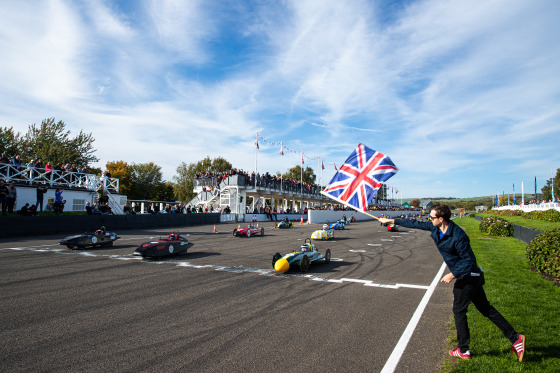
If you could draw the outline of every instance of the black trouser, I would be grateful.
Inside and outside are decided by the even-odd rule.
[[[514,329],[509,323],[489,302],[482,287],[484,283],[484,277],[482,273],[481,276],[467,276],[461,279],[456,280],[453,291],[454,296],[453,309],[457,334],[458,346],[463,353],[469,349],[470,339],[470,335],[467,318],[467,309],[472,300],[472,302],[482,315],[488,318],[501,330],[503,334],[512,344],[517,340],[518,336]]]

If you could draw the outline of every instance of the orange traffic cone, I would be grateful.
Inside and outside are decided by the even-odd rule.
[[[242,229],[241,228],[239,223],[238,226],[238,230]]]
[[[310,224],[309,219],[308,217],[307,224]]]
[[[216,227],[214,223],[214,227],[212,232],[214,233],[218,233],[216,229]]]
[[[259,228],[258,221],[257,222],[256,227]]]
[[[303,216],[301,216],[300,225],[303,225]]]

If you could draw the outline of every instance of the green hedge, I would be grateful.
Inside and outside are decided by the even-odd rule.
[[[513,225],[503,218],[494,216],[483,218],[479,225],[479,230],[484,233],[494,236],[509,237],[513,236]]]
[[[560,277],[560,229],[554,229],[537,235],[535,239],[531,241],[527,247],[527,251],[526,255],[529,261],[529,264],[541,272],[556,277]]]
[[[521,210],[490,210],[486,212],[483,213],[485,213],[503,216],[521,216],[525,213]]]
[[[535,211],[524,213],[522,214],[522,218],[525,219],[530,219],[547,221],[556,222],[560,222],[560,212],[554,209],[548,209],[550,210],[542,211]]]

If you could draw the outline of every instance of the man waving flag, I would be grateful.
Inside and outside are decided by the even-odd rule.
[[[382,184],[396,173],[398,169],[388,156],[369,148],[361,143],[350,155],[334,176],[330,182],[321,193],[341,203],[363,212],[367,209],[368,203],[375,195]]]

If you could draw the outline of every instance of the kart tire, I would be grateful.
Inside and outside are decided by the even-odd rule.
[[[251,236],[251,232],[249,228],[247,231],[247,237],[250,237]]]
[[[301,260],[300,263],[300,268],[302,272],[307,272],[309,268],[310,264],[310,261],[307,255],[304,255]]]
[[[236,234],[237,230],[238,229],[234,229],[232,233],[233,236],[238,236]]]
[[[102,245],[105,247],[112,247],[113,245],[113,241],[109,241],[111,242],[107,242]]]
[[[278,252],[274,254],[272,261],[272,267],[274,268],[275,263],[282,257],[280,253],[278,253]]]
[[[261,228],[261,236],[264,236],[264,228]]]
[[[67,245],[67,248],[72,250],[73,249],[76,247],[73,245]]]
[[[331,253],[330,249],[327,249],[325,253],[325,263],[330,263]]]

